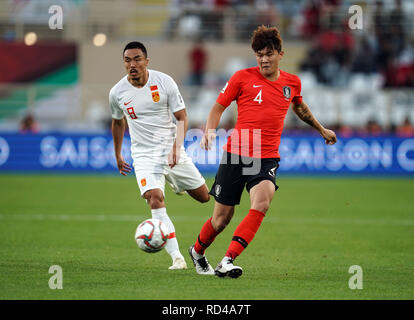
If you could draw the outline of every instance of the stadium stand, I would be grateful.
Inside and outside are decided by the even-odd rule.
[[[127,41],[139,39],[146,43],[149,49],[152,68],[171,74],[179,84],[188,106],[191,126],[200,127],[205,120],[209,108],[214,102],[217,92],[235,69],[255,65],[254,58],[248,45],[251,30],[260,23],[277,25],[282,32],[286,54],[282,67],[286,71],[298,74],[302,80],[303,94],[317,117],[326,124],[350,127],[355,131],[375,120],[385,132],[393,130],[407,120],[414,124],[414,99],[412,90],[414,75],[414,43],[412,24],[408,17],[414,13],[414,4],[391,0],[359,2],[364,11],[364,30],[347,29],[348,9],[353,3],[349,0],[277,1],[260,1],[222,0],[218,1],[164,0],[125,0],[121,6],[114,1],[100,0],[69,0],[60,2],[65,10],[63,30],[51,30],[48,25],[48,9],[54,1],[13,1],[0,3],[0,59],[4,65],[0,77],[1,96],[0,101],[0,130],[14,130],[27,112],[34,115],[42,130],[62,130],[73,128],[81,130],[107,130],[107,120],[110,116],[107,104],[107,91],[123,74],[119,51]],[[42,63],[40,58],[23,69],[26,79],[23,84],[18,72],[10,70],[13,64],[6,55],[17,47],[35,50],[51,45],[72,46],[71,61],[62,69],[58,70]],[[203,84],[197,88],[189,83],[190,65],[188,54],[195,37],[203,37],[208,59]],[[28,32],[36,32],[39,42],[30,47],[21,43]],[[306,128],[289,112],[286,125],[294,129],[298,126],[302,131]],[[99,33],[106,34],[102,46],[92,44],[93,37]],[[230,110],[223,123],[231,121],[235,111]],[[39,69],[37,76],[30,78],[32,66]],[[50,64],[56,55],[54,50],[48,60]],[[394,51],[387,51],[390,46]]]

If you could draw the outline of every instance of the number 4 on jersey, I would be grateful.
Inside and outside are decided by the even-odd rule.
[[[263,101],[262,98],[262,91],[261,89],[253,101],[255,101],[259,103],[260,105],[262,101]]]

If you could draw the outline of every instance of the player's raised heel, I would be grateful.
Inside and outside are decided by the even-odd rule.
[[[241,276],[243,271],[241,267],[233,265],[233,259],[226,257],[218,264],[218,265],[215,270],[215,274],[219,277],[225,277],[227,276],[233,278],[237,278]]]
[[[199,259],[196,259],[193,254],[193,250],[194,246],[193,244],[189,249],[189,254],[192,260],[198,274],[205,275],[214,275],[215,273],[214,269],[211,266],[208,262],[205,256]]]

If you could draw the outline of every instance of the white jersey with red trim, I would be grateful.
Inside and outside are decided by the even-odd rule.
[[[176,134],[176,125],[174,121],[173,113],[185,109],[185,105],[176,83],[170,76],[161,72],[153,70],[148,70],[149,76],[147,83],[141,88],[135,88],[128,80],[126,75],[110,90],[109,101],[113,119],[121,119],[125,116],[128,124],[131,141],[131,154],[133,159],[144,157],[150,159],[152,163],[167,164],[167,157],[172,148]],[[185,152],[182,146],[182,152]]]

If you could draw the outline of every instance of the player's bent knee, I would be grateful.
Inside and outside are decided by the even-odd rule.
[[[210,200],[210,196],[207,192],[205,195],[204,193],[199,201],[202,203],[205,203],[209,201]]]
[[[151,200],[150,199],[149,204],[152,210],[153,209],[157,209],[165,207],[164,201],[162,200]]]
[[[156,209],[161,208],[165,206],[164,202],[164,198],[162,192],[159,190],[148,190],[144,195],[144,197],[147,201],[151,209]]]
[[[204,183],[204,185],[196,189],[192,190],[187,190],[187,193],[196,200],[202,203],[205,203],[209,201],[210,199],[210,195],[209,195],[207,186]]]
[[[196,196],[194,198],[201,203],[205,203],[209,201],[210,200],[210,196],[207,192],[206,194],[199,194]]]

